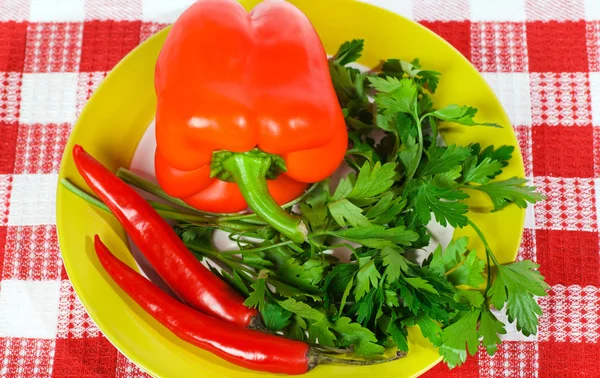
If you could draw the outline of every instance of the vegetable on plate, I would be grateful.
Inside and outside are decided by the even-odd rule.
[[[157,148],[155,162],[157,180],[167,194],[181,199],[200,210],[221,213],[238,212],[249,207],[294,242],[303,243],[307,230],[300,218],[284,213],[279,206],[299,196],[309,184],[320,181],[331,175],[341,163],[347,147],[347,130],[329,75],[326,53],[316,32],[307,17],[297,8],[284,0],[268,0],[259,4],[248,14],[239,3],[233,0],[206,0],[197,2],[185,11],[173,26],[160,53],[156,67],[155,84],[157,95],[156,134]]]
[[[86,182],[117,218],[133,241],[168,286],[187,304],[210,315],[243,327],[261,324],[257,312],[244,306],[242,297],[227,284],[214,275],[193,256],[178,237],[168,223],[132,188],[126,184],[90,155],[79,144],[73,147],[73,156],[77,169]]]

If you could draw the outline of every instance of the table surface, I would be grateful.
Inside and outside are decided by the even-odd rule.
[[[425,377],[600,377],[600,318],[598,210],[600,183],[600,0],[372,0],[368,1],[417,20],[449,41],[480,70],[501,100],[513,124],[524,156],[526,175],[549,199],[527,210],[526,229],[518,257],[536,260],[552,291],[539,301],[544,312],[537,337],[523,338],[509,331],[494,358],[481,350],[462,367],[450,371],[440,364]],[[90,319],[75,294],[62,265],[55,227],[55,199],[57,175],[64,146],[74,123],[91,94],[112,67],[135,46],[175,19],[191,0],[0,0],[0,377],[140,377],[147,376],[111,345]]]

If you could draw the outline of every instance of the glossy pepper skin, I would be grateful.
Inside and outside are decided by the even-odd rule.
[[[254,330],[244,329],[211,317],[194,310],[175,300],[114,256],[96,234],[94,242],[96,253],[100,262],[109,275],[122,290],[127,294],[144,310],[181,339],[212,353],[236,365],[255,370],[283,374],[304,374],[316,364],[316,358],[307,344]]]
[[[265,0],[248,13],[235,0],[200,0],[187,9],[175,23],[160,53],[156,67],[155,86],[157,95],[155,168],[158,182],[166,192],[201,210],[220,213],[242,211],[248,206],[257,212],[240,183],[223,181],[209,176],[214,151],[228,151],[242,153],[255,149],[282,157],[288,170],[275,179],[267,180],[268,191],[278,205],[298,197],[309,184],[325,179],[335,171],[343,159],[347,146],[347,132],[343,117],[330,77],[326,53],[316,31],[303,13],[288,2],[281,0]],[[258,175],[252,169],[248,174]]]
[[[79,144],[73,147],[73,156],[77,169],[88,185],[109,208],[124,228],[135,244],[167,285],[185,302],[191,306],[212,316],[242,327],[252,326],[260,319],[256,310],[242,305],[245,299],[201,264],[186,247],[169,225],[140,195],[90,155]]]

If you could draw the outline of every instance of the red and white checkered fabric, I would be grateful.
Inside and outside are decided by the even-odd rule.
[[[600,183],[600,0],[365,0],[415,19],[447,39],[479,69],[500,98],[514,126],[524,155],[526,174],[549,198],[528,211],[520,258],[531,258],[542,264],[541,271],[552,288],[549,296],[539,300],[544,312],[537,337],[524,338],[511,331],[493,358],[481,351],[460,368],[450,371],[440,364],[424,376],[435,377],[600,377],[600,258],[598,214]],[[90,319],[75,294],[62,265],[55,227],[55,190],[61,155],[73,124],[90,95],[109,71],[129,50],[176,18],[193,0],[0,0],[0,377],[108,377],[146,377],[144,373],[115,350]]]

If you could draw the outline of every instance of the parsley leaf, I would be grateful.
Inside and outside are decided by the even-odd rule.
[[[534,187],[523,185],[528,181],[525,179],[515,177],[507,180],[486,183],[488,184],[477,186],[469,186],[469,188],[481,191],[487,194],[493,203],[494,211],[498,211],[512,203],[516,204],[518,207],[523,208],[527,207],[527,203],[531,203],[533,204],[546,198],[545,196],[535,191]]]
[[[358,356],[369,357],[383,354],[386,349],[382,346],[377,344],[377,339],[373,332],[357,323],[352,323],[350,318],[346,317],[341,317],[335,321],[333,328],[340,336],[340,342],[341,346],[348,346],[353,345],[355,354]]]
[[[407,338],[408,334],[405,324],[404,326],[401,321],[397,320],[394,312],[393,314],[394,316],[388,325],[387,331],[391,336],[394,343],[399,351],[407,352],[409,348],[408,347],[408,342]]]
[[[262,307],[264,308],[260,311],[266,328],[272,331],[276,332],[281,330],[288,326],[291,323],[290,318],[292,314],[275,303],[269,301]]]
[[[476,288],[486,281],[482,274],[485,268],[485,262],[477,257],[477,254],[475,250],[471,250],[467,255],[462,264],[460,265],[448,275],[448,279],[454,286],[465,285]]]
[[[317,342],[321,345],[332,347],[336,338],[335,334],[329,329],[331,325],[325,318],[316,322],[308,323],[308,341],[312,343],[316,343]]]
[[[355,300],[359,300],[365,296],[369,291],[371,287],[377,287],[380,279],[381,275],[378,271],[374,261],[369,257],[359,259],[359,263],[360,267],[356,275],[356,285],[354,291]]]
[[[333,231],[326,231],[328,235],[336,236],[347,240],[362,244],[364,246],[375,248],[383,248],[387,246],[399,245],[403,245],[407,246],[418,239],[419,235],[415,232],[411,230],[407,230],[405,226],[399,226],[392,228],[386,228],[380,225],[371,225],[367,227],[357,227]]]
[[[492,304],[498,309],[502,309],[505,303],[508,320],[512,323],[516,318],[516,328],[526,336],[536,334],[538,321],[537,317],[542,314],[541,309],[535,300],[534,296],[545,296],[549,286],[544,282],[543,277],[536,269],[540,266],[528,260],[525,260],[505,265],[498,265],[495,279],[488,292]]]
[[[467,205],[458,201],[469,197],[465,192],[444,188],[438,188],[427,182],[423,182],[418,188],[416,200],[414,204],[415,211],[423,223],[426,224],[431,220],[430,210],[434,213],[436,220],[444,227],[448,224],[454,227],[463,227],[467,225],[467,218],[464,214],[468,211]]]
[[[370,224],[369,220],[362,214],[363,210],[346,199],[342,199],[328,204],[328,208],[330,213],[336,222],[342,227],[344,227],[348,224],[354,227],[368,227]]]
[[[502,164],[500,161],[492,160],[489,156],[479,162],[476,156],[472,156],[463,163],[463,181],[467,183],[487,184],[490,180],[495,177],[502,168]]]
[[[277,301],[278,305],[282,307],[282,308],[303,318],[312,320],[317,321],[321,320],[326,319],[325,315],[316,309],[307,304],[303,302],[299,302],[291,298],[289,298],[283,301]]]
[[[360,58],[362,51],[364,47],[364,39],[355,39],[353,40],[344,42],[340,47],[336,54],[333,57],[333,61],[337,64],[341,65],[345,65],[349,63],[354,62]]]
[[[431,341],[434,346],[440,346],[443,332],[441,328],[435,320],[430,317],[426,315],[421,315],[416,318],[416,323],[419,327],[423,335],[424,336]]]
[[[373,88],[380,92],[375,95],[376,102],[379,108],[383,110],[385,114],[407,113],[412,114],[416,114],[417,96],[417,87],[411,79],[404,79],[398,80],[397,78],[390,76],[383,78],[369,76],[368,78]]]
[[[448,147],[439,147],[434,149],[428,161],[425,165],[421,173],[422,176],[444,173],[463,162],[466,158],[470,156],[471,152],[470,148],[452,145]]]
[[[503,323],[498,320],[493,313],[488,310],[482,310],[481,315],[479,329],[478,334],[480,338],[483,338],[482,343],[486,348],[489,355],[493,355],[497,349],[497,345],[501,343],[501,341],[497,334],[507,334]]]
[[[468,106],[460,106],[453,104],[441,109],[437,110],[429,114],[441,120],[451,122],[457,123],[468,126],[487,126],[499,128],[503,127],[495,123],[481,123],[475,122],[473,118],[477,114],[478,109]]]
[[[380,162],[378,162],[371,168],[369,162],[365,162],[360,170],[353,188],[347,197],[351,199],[367,199],[378,195],[388,190],[394,183],[393,179],[395,175],[395,170],[396,164],[391,163],[387,163],[382,166]]]
[[[471,312],[464,312],[460,314],[458,320],[444,329],[441,338],[440,354],[443,356],[444,362],[451,368],[458,366],[465,362],[467,357],[467,350],[472,357],[476,353],[479,343],[477,329],[477,324],[480,312],[479,309]]]
[[[258,308],[260,312],[264,310],[265,302],[265,295],[267,291],[266,283],[264,278],[261,278],[252,283],[251,286],[253,290],[248,297],[244,302],[245,306],[253,308]]]
[[[384,276],[387,282],[393,282],[397,280],[400,276],[401,272],[407,273],[409,269],[408,261],[396,248],[390,247],[385,247],[380,252],[383,261],[382,264],[386,267],[384,272]]]

